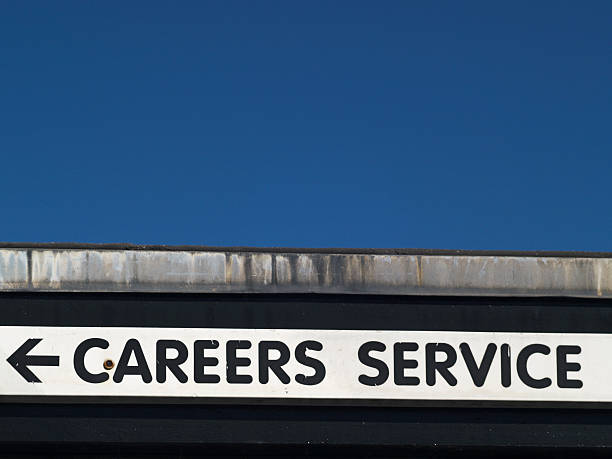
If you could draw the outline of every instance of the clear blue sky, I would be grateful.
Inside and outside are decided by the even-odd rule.
[[[59,2],[14,1],[0,4],[0,211],[0,241],[56,241],[324,247],[408,247],[486,249],[612,250],[612,2],[493,2],[327,1]]]

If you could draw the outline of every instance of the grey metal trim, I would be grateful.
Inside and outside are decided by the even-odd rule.
[[[270,253],[315,254],[344,254],[357,255],[361,254],[380,255],[441,255],[464,256],[502,256],[564,258],[612,258],[612,252],[574,251],[547,251],[541,250],[531,251],[507,250],[426,249],[420,248],[307,248],[285,247],[206,246],[200,245],[156,245],[121,243],[86,243],[64,242],[45,242],[41,243],[23,242],[0,242],[0,249],[70,250],[109,250],[118,251],[122,250],[145,251],[180,251],[189,252]]]
[[[550,296],[612,298],[612,258],[457,255],[426,254],[420,255],[276,252],[248,251],[201,251],[64,249],[0,248],[0,291],[113,292],[244,293],[306,293],[411,295]]]

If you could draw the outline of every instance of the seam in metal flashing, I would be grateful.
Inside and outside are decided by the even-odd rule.
[[[371,253],[337,252],[295,249],[287,250],[254,249],[172,250],[121,249],[80,247],[60,248],[55,244],[35,247],[0,247],[0,291],[57,292],[158,292],[181,293],[293,293],[405,295],[549,296],[612,298],[612,257],[560,256],[490,255],[473,252],[463,254],[423,251],[416,253],[402,253],[404,249],[376,250]]]

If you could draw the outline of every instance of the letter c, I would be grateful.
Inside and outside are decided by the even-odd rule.
[[[538,379],[534,378],[528,373],[527,366],[527,361],[535,353],[546,355],[550,354],[550,349],[548,346],[541,344],[531,344],[522,349],[518,355],[517,360],[517,372],[520,379],[523,383],[532,388],[538,389],[542,389],[550,386],[552,382],[549,377]]]
[[[91,338],[80,343],[77,347],[74,354],[74,367],[77,374],[84,381],[91,383],[101,383],[107,381],[109,377],[108,373],[103,372],[95,374],[90,373],[85,367],[84,361],[87,351],[95,347],[103,349],[107,349],[109,345],[108,341],[100,338]]]

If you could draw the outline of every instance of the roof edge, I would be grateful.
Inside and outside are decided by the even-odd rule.
[[[483,249],[440,249],[418,248],[353,248],[331,247],[316,248],[306,247],[275,247],[231,246],[183,245],[165,245],[122,243],[90,243],[68,242],[0,242],[0,249],[28,249],[51,250],[96,250],[105,251],[109,250],[136,251],[192,252],[260,253],[321,254],[390,255],[429,255],[452,256],[534,257],[543,258],[612,258],[612,252],[598,251],[571,251],[537,250],[532,251]]]
[[[295,249],[289,251],[279,248],[273,251],[268,249],[198,250],[148,250],[142,246],[137,249],[120,249],[113,245],[104,249],[70,246],[72,247],[44,246],[0,249],[0,291],[57,292],[157,292],[180,293],[294,293],[384,295],[509,296],[551,296],[612,298],[612,257],[585,257],[575,253],[572,257],[546,257],[503,254],[491,255],[480,252],[463,253],[459,251],[403,253],[376,251],[371,253],[337,252],[318,252]]]

